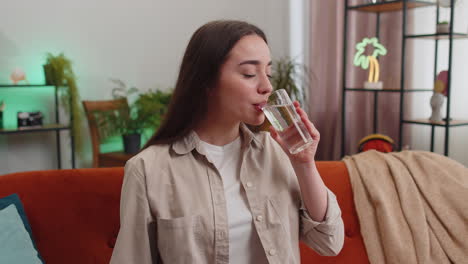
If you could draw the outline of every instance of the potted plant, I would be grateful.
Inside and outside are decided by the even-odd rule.
[[[273,88],[273,90],[285,89],[293,101],[297,99],[303,108],[307,106],[305,105],[306,97],[306,90],[310,81],[309,77],[310,77],[308,69],[303,65],[296,62],[291,58],[287,57],[283,57],[283,58],[273,61],[272,69],[272,73],[270,81]],[[249,127],[254,131],[267,131],[271,125],[269,121],[266,118],[262,125],[255,127]]]
[[[271,79],[271,83],[274,89],[272,90],[285,89],[290,96],[292,100],[298,100],[304,106],[305,96],[304,89],[309,81],[308,75],[303,73],[307,73],[307,70],[305,66],[295,62],[293,59],[286,57],[280,59],[273,62],[273,70]],[[299,84],[300,81],[302,85]]]
[[[443,21],[438,23],[437,22],[436,28],[436,32],[439,33],[449,33],[450,31],[450,23],[447,21]]]
[[[128,107],[122,108],[114,112],[108,113],[103,113],[102,124],[106,130],[105,135],[122,135],[124,146],[125,153],[135,153],[139,151],[141,143],[141,136],[145,129],[157,129],[161,123],[169,104],[172,92],[168,92],[149,90],[140,94],[138,89],[134,87],[127,90],[125,84],[119,80],[112,80],[120,86],[113,89],[113,96],[115,99],[122,98],[126,98],[128,103]]]
[[[79,154],[82,154],[83,139],[81,134],[83,117],[82,114],[80,99],[78,88],[76,82],[76,77],[72,69],[72,62],[62,53],[56,56],[50,53],[47,53],[46,58],[46,64],[43,65],[46,84],[56,86],[61,95],[61,102],[64,107],[66,112],[71,116],[71,123],[72,129],[71,133],[74,139],[76,149]]]

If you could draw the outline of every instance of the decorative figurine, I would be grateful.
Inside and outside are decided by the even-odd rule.
[[[16,85],[19,82],[24,80],[28,85],[28,81],[27,81],[25,72],[20,68],[15,68],[17,69],[14,69],[10,76],[11,81]]]
[[[442,120],[441,109],[447,95],[448,87],[448,71],[443,71],[438,74],[438,75],[434,85],[434,90],[433,95],[432,95],[430,100],[430,104],[432,111],[431,115],[429,119],[432,122],[442,122]]]

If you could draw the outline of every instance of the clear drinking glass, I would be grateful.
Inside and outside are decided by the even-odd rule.
[[[311,136],[295,109],[295,108],[290,98],[284,89],[280,89],[273,92],[270,96],[266,105],[262,109],[269,121],[278,133],[283,141],[284,141],[290,153],[295,154],[307,148],[313,141]]]

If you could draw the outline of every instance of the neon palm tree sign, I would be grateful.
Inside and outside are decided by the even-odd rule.
[[[354,57],[354,65],[361,68],[365,70],[369,69],[368,81],[364,84],[365,88],[382,88],[382,84],[379,80],[380,72],[380,66],[377,57],[382,56],[387,54],[387,49],[381,44],[379,43],[378,38],[374,37],[372,38],[365,38],[359,43],[356,46],[357,51]],[[367,45],[372,45],[373,49],[374,49],[372,55],[366,55],[365,52]]]

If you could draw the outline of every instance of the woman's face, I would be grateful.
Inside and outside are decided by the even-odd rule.
[[[261,108],[266,102],[272,90],[269,78],[271,74],[271,58],[269,48],[263,39],[257,35],[248,35],[240,39],[231,50],[225,62],[221,67],[217,86],[213,89],[212,96],[210,100],[209,111],[216,111],[218,117],[223,118],[223,122],[242,122],[252,125],[259,125],[263,123],[265,118]]]

